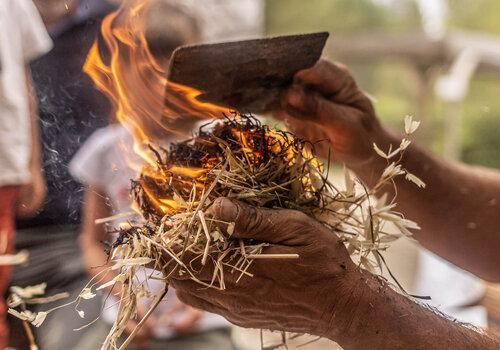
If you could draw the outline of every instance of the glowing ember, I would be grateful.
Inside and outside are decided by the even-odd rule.
[[[99,88],[107,94],[116,107],[116,117],[134,137],[134,149],[146,163],[140,167],[140,176],[132,185],[134,205],[144,219],[138,222],[127,220],[127,225],[116,228],[120,235],[111,250],[110,257],[120,274],[111,282],[122,284],[118,316],[103,345],[103,349],[115,349],[127,322],[133,316],[139,297],[149,294],[147,280],[137,284],[137,267],[153,263],[155,270],[185,275],[205,287],[225,289],[224,274],[237,273],[238,279],[251,277],[249,270],[254,259],[275,258],[298,258],[297,254],[261,254],[267,243],[233,238],[234,223],[226,223],[225,227],[205,213],[216,197],[230,197],[258,207],[295,209],[308,214],[340,237],[351,255],[363,267],[373,271],[384,262],[379,251],[386,249],[390,242],[418,226],[392,210],[395,205],[377,204],[373,197],[396,177],[407,173],[399,164],[391,163],[372,190],[357,184],[347,171],[345,189],[340,190],[327,180],[321,164],[314,156],[314,145],[285,132],[271,129],[251,116],[242,116],[225,108],[197,101],[200,91],[166,81],[164,65],[150,52],[145,35],[145,14],[149,0],[125,1],[122,7],[103,21],[102,35],[110,56],[109,61],[102,58],[97,42],[92,48],[84,68]],[[197,136],[186,141],[173,143],[167,151],[157,143],[165,135],[184,135],[199,120],[225,117],[223,120],[201,128]],[[213,264],[212,281],[199,280],[199,272],[193,265]],[[387,221],[392,221],[399,230],[397,234],[383,230]],[[165,294],[158,294],[151,310],[155,308]],[[120,348],[124,348],[133,337],[134,331]],[[404,152],[403,142],[395,152]]]
[[[286,132],[272,130],[251,116],[237,116],[214,124],[202,127],[195,138],[183,142],[171,144],[170,151],[154,151],[157,158],[154,167],[149,166],[138,181],[134,182],[134,197],[144,217],[159,222],[166,213],[174,214],[187,208],[185,203],[198,203],[204,195],[209,185],[213,183],[226,162],[230,163],[228,168],[234,168],[238,163],[247,172],[248,176],[239,175],[234,171],[232,181],[219,181],[210,193],[209,200],[219,197],[234,197],[262,207],[270,207],[295,208],[305,206],[316,209],[321,206],[321,197],[318,191],[322,190],[321,167],[315,158],[306,149],[307,143]],[[247,186],[250,192],[243,194],[236,187]],[[306,172],[296,170],[297,165],[304,168]],[[255,191],[252,197],[252,187]]]

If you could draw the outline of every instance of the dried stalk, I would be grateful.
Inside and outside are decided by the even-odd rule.
[[[38,346],[37,346],[33,332],[29,323],[25,320],[23,320],[22,323],[30,345],[30,350],[38,350]]]
[[[162,293],[157,296],[155,301],[144,316],[124,342],[119,349],[120,350],[125,350],[126,348],[134,338],[135,336],[152,313],[158,306],[159,304],[166,295],[168,291],[168,285],[166,285]]]
[[[316,219],[340,237],[354,260],[362,267],[376,273],[384,263],[381,253],[398,237],[409,234],[409,229],[418,229],[417,225],[394,211],[395,204],[376,200],[375,196],[388,185],[393,185],[395,177],[403,175],[421,187],[421,181],[390,160],[401,155],[409,144],[407,138],[397,147],[391,147],[386,153],[374,145],[375,152],[387,160],[388,165],[373,188],[369,189],[345,170],[345,189],[340,189],[328,180],[328,171],[314,155],[314,145],[289,133],[270,129],[251,116],[237,115],[214,124],[210,130],[203,126],[193,139],[171,145],[169,150],[151,147],[152,157],[139,178],[132,183],[132,194],[136,205],[144,220],[135,222],[128,220],[129,228],[117,230],[118,238],[111,250],[111,259],[115,264],[113,269],[120,271],[116,281],[123,284],[117,319],[104,345],[103,349],[114,349],[127,321],[134,314],[138,299],[146,293],[148,283],[136,284],[135,273],[145,265],[152,266],[159,271],[169,271],[165,279],[173,274],[187,275],[201,286],[225,290],[224,273],[239,273],[238,281],[243,277],[251,278],[250,268],[255,259],[300,259],[297,254],[262,254],[262,249],[269,244],[233,238],[234,223],[221,223],[206,213],[217,197],[234,198],[257,207],[297,209]],[[213,264],[214,272],[210,282],[198,280],[196,266],[209,264]],[[384,227],[390,222],[394,223],[400,232],[390,234]],[[120,349],[124,348],[137,332],[137,328]],[[160,301],[161,293],[155,300],[149,314]],[[411,119],[407,123],[414,132],[415,124]]]

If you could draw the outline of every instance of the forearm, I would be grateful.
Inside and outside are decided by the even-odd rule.
[[[100,285],[111,281],[116,275],[115,271],[111,271],[109,267],[109,260],[108,255],[105,251],[102,241],[107,241],[111,239],[109,234],[102,225],[95,224],[96,219],[111,216],[111,211],[104,199],[106,195],[104,191],[95,187],[87,186],[85,190],[83,211],[82,230],[79,241],[84,263],[87,269],[88,273],[98,281]],[[114,292],[118,291],[115,288]]]
[[[365,271],[352,284],[351,293],[334,305],[329,322],[335,330],[326,335],[346,349],[492,349],[498,349],[500,344],[497,340],[485,334],[457,322],[452,321],[423,306],[418,304],[395,292],[379,279]]]
[[[413,144],[405,151],[402,161],[402,166],[425,182],[427,187],[423,190],[401,177],[396,181],[398,210],[404,213],[406,217],[417,222],[422,229],[413,233],[422,245],[448,260],[488,280],[500,281],[500,236],[498,229],[500,222],[498,211],[500,196],[500,174],[480,168],[467,166],[441,159]],[[370,164],[354,171],[369,185],[380,175],[387,163],[383,158],[374,158]],[[401,139],[388,134],[382,139],[380,147],[387,149],[389,144],[398,145]],[[388,186],[386,190],[394,194],[393,188]]]

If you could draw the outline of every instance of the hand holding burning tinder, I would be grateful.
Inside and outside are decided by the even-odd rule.
[[[301,137],[310,140],[328,140],[317,146],[317,153],[325,158],[331,152],[335,161],[346,164],[349,168],[356,171],[368,165],[376,156],[373,150],[373,143],[385,147],[396,140],[389,139],[388,133],[379,122],[369,97],[360,89],[349,71],[341,64],[332,62],[326,59],[321,59],[317,64],[310,68],[297,73],[293,84],[284,95],[282,101],[282,110],[276,113],[277,117],[284,120],[292,132]]]
[[[329,181],[321,163],[313,154],[314,145],[287,132],[272,129],[250,116],[236,115],[223,121],[203,126],[194,138],[171,145],[169,150],[150,148],[157,160],[144,167],[140,177],[133,184],[132,193],[138,210],[145,220],[120,229],[120,235],[113,247],[111,256],[120,272],[115,282],[123,283],[120,306],[122,319],[130,316],[130,305],[134,305],[137,297],[147,294],[147,281],[138,286],[134,281],[138,265],[147,265],[164,272],[165,283],[179,287],[180,297],[196,306],[221,313],[237,324],[325,335],[342,328],[341,323],[321,317],[324,310],[334,308],[339,318],[344,304],[350,304],[363,280],[363,272],[349,259],[353,258],[360,267],[376,273],[385,264],[381,252],[401,235],[410,234],[407,228],[418,229],[417,225],[393,211],[395,204],[385,204],[384,199],[378,202],[372,197],[395,178],[408,173],[395,163],[389,164],[374,187],[368,189],[345,172],[345,189],[339,189]],[[289,302],[278,301],[299,298],[299,292],[303,301],[297,320],[269,316],[270,305],[260,300],[263,295],[276,300],[276,306],[289,307]],[[117,322],[107,342],[113,344],[123,329]],[[400,231],[395,233],[385,230],[386,222],[393,222]],[[325,301],[323,293],[330,295],[329,302],[335,305],[319,305]],[[404,152],[404,145],[391,152]],[[157,295],[157,303],[164,296]]]
[[[111,268],[116,275],[107,285],[120,284],[118,316],[102,348],[115,348],[130,319],[134,317],[139,299],[145,297],[154,299],[149,310],[119,349],[124,349],[164,296],[170,282],[179,287],[180,296],[189,302],[222,313],[240,325],[313,333],[323,335],[340,326],[327,315],[334,307],[338,316],[349,302],[363,273],[355,264],[374,273],[385,264],[381,253],[394,240],[419,226],[394,211],[394,202],[376,201],[374,197],[397,177],[408,173],[391,157],[404,152],[410,141],[388,147],[387,168],[381,172],[381,177],[368,188],[345,171],[345,185],[339,186],[329,180],[329,158],[326,166],[314,155],[323,137],[301,138],[289,132],[271,128],[252,116],[198,100],[201,91],[165,80],[166,72],[151,53],[144,37],[144,22],[139,15],[148,7],[140,0],[132,12],[125,8],[104,20],[102,34],[113,58],[107,64],[100,55],[97,44],[93,46],[84,68],[99,88],[109,95],[116,107],[116,117],[134,137],[134,150],[144,161],[144,166],[138,168],[140,174],[132,183],[132,199],[140,220],[128,220],[118,228],[118,238],[110,249]],[[179,126],[209,119],[220,119],[203,125],[193,138],[164,147],[159,141],[164,134],[180,136]],[[138,272],[146,265],[164,273],[165,291],[155,296],[148,288],[148,281],[139,279]],[[267,311],[286,312],[285,308],[298,300],[296,319],[271,316]],[[387,154],[371,149],[374,138],[351,139],[369,148],[371,153]],[[327,294],[334,294],[331,305],[319,305]],[[338,133],[327,136],[333,144],[344,137]],[[386,230],[386,222],[394,222],[398,232]],[[359,103],[371,108],[370,102],[361,93]],[[260,303],[259,296],[269,298],[270,303]],[[318,104],[314,111],[326,117]],[[328,287],[322,283],[332,279],[336,281]],[[356,112],[360,106],[349,109]]]
[[[233,200],[221,198],[216,200],[208,212],[217,222],[235,222],[232,238],[270,243],[262,251],[263,255],[297,255],[298,259],[254,259],[251,268],[251,275],[240,279],[239,273],[227,273],[224,278],[225,288],[222,292],[214,288],[204,288],[188,276],[172,274],[169,280],[175,288],[180,299],[198,308],[224,315],[232,323],[245,327],[315,334],[322,336],[343,331],[345,315],[341,312],[347,312],[344,306],[356,302],[361,290],[357,285],[362,274],[361,270],[356,267],[339,237],[319,223],[301,212],[295,210],[258,208]],[[198,278],[209,285],[214,273],[213,264],[203,266],[199,264]],[[330,318],[334,309],[338,316],[338,321]],[[225,224],[220,224],[223,232]]]

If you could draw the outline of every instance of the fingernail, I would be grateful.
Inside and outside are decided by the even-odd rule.
[[[226,198],[217,198],[214,204],[215,208],[215,214],[221,219],[228,222],[232,222],[236,220],[239,212],[239,206],[231,200]]]

